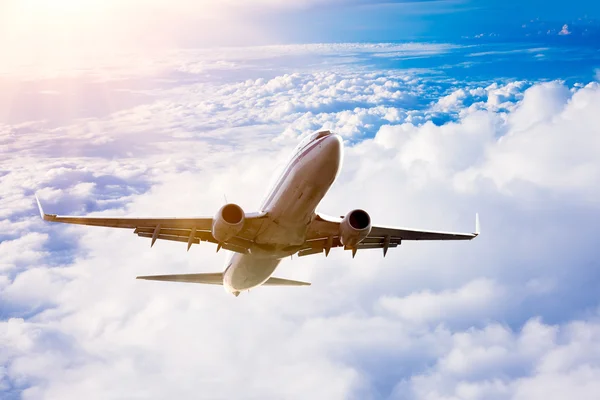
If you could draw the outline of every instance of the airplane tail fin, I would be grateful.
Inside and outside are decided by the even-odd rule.
[[[136,279],[161,281],[195,283],[204,284],[223,285],[223,273],[197,273],[195,274],[158,275],[146,276],[138,276]],[[262,286],[309,286],[311,283],[271,277]]]

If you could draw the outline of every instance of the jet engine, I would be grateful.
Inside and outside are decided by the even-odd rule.
[[[357,209],[348,213],[341,222],[340,227],[340,233],[341,241],[344,246],[353,248],[367,237],[371,230],[371,220],[369,214],[363,210]]]
[[[227,241],[238,234],[242,230],[245,218],[244,213],[240,206],[231,203],[223,206],[217,213],[213,220],[212,227],[212,235],[218,242],[222,243]]]

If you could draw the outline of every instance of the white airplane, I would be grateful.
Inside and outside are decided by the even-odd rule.
[[[172,218],[131,218],[96,216],[61,216],[45,213],[36,195],[40,215],[46,221],[95,226],[134,229],[134,234],[151,239],[151,247],[157,239],[185,242],[189,251],[191,245],[205,241],[217,244],[217,251],[222,248],[233,252],[223,272],[169,275],[139,276],[138,279],[223,285],[227,292],[237,296],[242,292],[260,286],[304,286],[310,283],[272,277],[273,273],[283,258],[296,254],[301,257],[313,254],[328,254],[332,248],[341,247],[352,252],[353,259],[358,249],[381,248],[385,257],[389,248],[397,247],[404,240],[470,240],[479,235],[479,222],[476,214],[476,233],[456,233],[373,226],[369,214],[361,209],[352,210],[346,216],[338,218],[328,217],[316,212],[316,208],[338,175],[343,157],[343,142],[339,135],[327,131],[320,131],[305,138],[297,147],[284,170],[260,208],[259,212],[245,213],[240,206],[232,203],[222,206],[214,217]]]

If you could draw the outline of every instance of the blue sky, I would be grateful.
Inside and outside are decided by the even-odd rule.
[[[6,55],[0,68],[0,399],[232,398],[425,399],[596,399],[600,389],[600,269],[598,263],[600,115],[599,6],[594,3],[440,1],[388,3],[310,1],[290,3],[273,0],[222,3],[181,1],[147,0],[141,9],[138,2],[25,1],[2,3],[0,41]],[[301,138],[317,129],[331,129],[345,138],[343,172],[318,209],[337,216],[357,207],[367,210],[375,223],[429,229],[471,231],[475,212],[481,215],[482,235],[469,243],[406,243],[383,258],[379,251],[360,251],[354,260],[344,251],[284,261],[275,275],[314,283],[309,289],[261,288],[234,299],[220,288],[135,281],[136,275],[219,271],[226,257],[204,243],[186,252],[183,244],[159,242],[154,246],[127,231],[46,224],[40,220],[32,195],[37,192],[50,213],[125,215],[211,215],[222,205],[223,194],[249,212],[258,208],[271,180]]]
[[[274,39],[279,42],[366,41],[370,42],[420,40],[455,41],[481,34],[499,36],[501,40],[520,41],[557,42],[548,31],[553,30],[557,34],[565,23],[578,33],[570,37],[559,38],[565,43],[583,43],[598,46],[600,7],[593,2],[580,0],[567,3],[560,1],[476,1],[444,0],[438,1],[331,2],[323,1],[292,9],[271,9],[259,8],[254,10],[257,19],[277,33],[268,39],[269,44]]]
[[[295,12],[289,13],[282,24],[292,22],[292,33],[298,35],[299,41],[325,31],[325,37],[335,40],[341,39],[338,35],[352,35],[358,40],[382,41],[387,40],[428,39],[447,40],[484,33],[510,34],[518,37],[523,25],[535,19],[553,25],[559,29],[565,23],[576,23],[581,18],[597,19],[600,12],[597,5],[579,0],[566,7],[562,2],[553,7],[551,2],[485,1],[433,1],[428,2],[386,2],[381,4],[365,2],[341,9],[332,5],[319,10],[309,9],[299,13]],[[302,24],[305,29],[295,26]]]

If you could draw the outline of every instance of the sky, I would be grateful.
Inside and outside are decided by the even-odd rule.
[[[0,5],[0,399],[279,399],[284,398],[470,400],[481,399],[596,399],[600,389],[600,266],[597,255],[600,220],[600,45],[600,6],[593,2],[442,1],[380,2],[332,0],[195,2],[184,0],[76,1],[8,0]],[[359,251],[354,259],[344,251],[283,261],[275,276],[313,282],[302,288],[259,288],[235,298],[219,287],[135,281],[137,275],[221,271],[227,255],[204,243],[185,252],[185,244],[157,242],[154,246],[126,230],[58,225],[41,222],[33,195],[37,192],[48,212],[63,214],[178,216],[214,215],[226,198],[253,213],[300,139],[319,129],[331,129],[344,138],[345,154],[341,174],[318,208],[326,215],[342,215],[355,208],[367,209],[375,224],[439,230],[473,231],[475,212],[480,214],[482,235],[470,242],[404,243],[383,257],[380,250]]]

